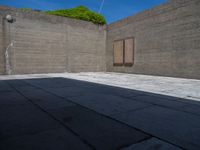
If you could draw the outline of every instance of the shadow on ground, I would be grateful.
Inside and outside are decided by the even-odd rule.
[[[43,79],[9,80],[0,81],[0,150],[42,150],[46,149],[51,150],[81,150],[93,149],[106,150],[113,150],[117,149],[132,150],[145,150],[149,149],[164,150],[177,150],[182,149],[199,150],[200,146],[200,102],[139,91],[125,89],[110,86],[63,78],[45,78]]]

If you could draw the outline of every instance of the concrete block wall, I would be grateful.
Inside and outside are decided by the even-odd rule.
[[[195,78],[200,79],[200,10],[200,0],[170,0],[170,1],[162,5],[153,8],[111,24],[107,28],[107,44],[106,57],[107,71],[114,72],[119,72],[154,75],[169,76],[176,77]],[[126,38],[129,37],[135,37],[135,61],[133,67],[113,66],[113,41],[120,39]]]
[[[49,15],[36,12],[24,12],[16,9],[5,7],[0,7],[0,74],[5,74],[5,49],[12,41],[14,44],[9,50],[9,60],[12,70],[12,74],[39,73],[68,72],[75,72],[102,71],[130,73],[179,77],[200,79],[200,29],[200,0],[170,0],[164,4],[145,11],[121,20],[106,26],[99,26],[89,22]],[[113,41],[126,38],[129,37],[135,37],[135,53],[133,66],[113,66]],[[9,25],[3,18],[7,14],[12,14],[17,21]]]
[[[85,23],[81,25],[77,22],[76,26],[73,22],[73,24],[68,26],[68,43],[67,47],[68,51],[68,71],[71,72],[88,72],[105,71],[106,69],[105,56],[106,58],[105,51],[106,32],[106,28],[90,24],[90,26],[89,27],[87,22],[82,22]]]
[[[0,15],[0,22],[1,22],[0,26],[0,74],[4,74],[5,70],[4,71],[5,67],[4,69],[5,66],[4,61],[5,63],[4,59],[4,55],[3,48],[4,50],[3,45],[3,38],[2,39],[1,37],[3,37],[3,25],[2,22],[3,19]]]
[[[16,23],[11,24],[11,36],[12,40],[15,40],[14,46],[12,48],[13,58],[12,56],[13,64],[13,74],[34,73],[39,73],[58,72],[62,72],[66,70],[66,33],[65,28],[66,28],[65,24],[59,23],[55,23],[34,19],[33,15],[31,20],[28,18],[31,16],[21,16],[17,15],[16,18]]]
[[[3,31],[8,38],[4,42],[6,46],[10,43],[14,41],[14,45],[9,49],[10,53],[10,57],[12,72],[12,74],[40,73],[68,72],[95,71],[105,71],[105,42],[106,34],[105,27],[92,24],[88,22],[72,19],[65,18],[57,16],[47,15],[42,13],[32,12],[24,12],[16,9],[1,7],[0,10],[0,16],[5,18],[6,14],[12,14],[12,15],[17,21],[11,24],[5,21],[1,20],[1,23],[5,23]],[[0,72],[5,74],[5,70],[1,70],[2,66],[5,66],[5,60],[0,63]],[[4,40],[2,33],[0,37],[0,43],[3,38]],[[3,49],[1,46],[1,51],[5,51],[5,46]]]

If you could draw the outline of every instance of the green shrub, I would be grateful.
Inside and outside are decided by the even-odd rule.
[[[34,11],[30,8],[20,8],[20,10],[25,11]]]
[[[21,11],[28,12],[33,11],[37,12],[41,12],[41,10],[28,8],[20,8]]]
[[[101,15],[97,13],[91,11],[87,8],[83,6],[79,6],[74,8],[68,9],[57,10],[51,11],[46,11],[47,14],[56,15],[60,16],[73,18],[87,21],[93,22],[93,23],[102,25],[106,24],[106,22],[105,18]]]

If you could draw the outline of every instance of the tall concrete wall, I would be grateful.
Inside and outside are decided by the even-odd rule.
[[[68,71],[71,72],[83,72],[88,71],[92,72],[99,71],[104,71],[106,70],[105,51],[106,32],[105,27],[100,27],[83,21],[81,25],[78,21],[75,23],[70,23],[72,24],[68,26],[68,40],[67,44],[68,54]]]
[[[107,32],[107,50],[106,55],[107,71],[132,73],[157,75],[178,77],[195,78],[200,79],[200,0],[171,0],[165,4],[151,9],[108,25]],[[113,41],[120,39],[126,38],[129,37],[135,37],[135,59],[133,67],[113,66]]]
[[[4,59],[3,46],[3,37],[2,39],[3,35],[3,23],[2,25],[3,21],[2,23],[2,18],[0,15],[0,23],[1,21],[0,28],[0,74],[3,74],[4,72],[4,67],[5,67],[4,63]]]
[[[6,70],[6,66],[5,51],[9,44],[13,42],[13,46],[9,47],[9,63],[11,66],[12,74],[35,73],[70,72],[99,71],[121,72],[179,77],[192,78],[200,79],[200,17],[200,0],[171,0],[164,4],[153,8],[111,24],[106,27],[95,25],[91,23],[83,21],[44,14],[35,12],[25,12],[15,9],[0,6],[0,74],[5,74]],[[113,41],[126,38],[134,36],[135,42],[134,66],[113,66]],[[3,19],[6,14],[11,14],[17,21],[11,24]]]
[[[37,73],[67,72],[93,71],[105,71],[105,42],[106,34],[105,27],[101,26],[98,26],[88,22],[43,14],[44,13],[30,12],[25,12],[15,9],[8,8],[4,7],[0,7],[0,16],[1,18],[6,16],[6,14],[11,14],[17,21],[13,23],[7,23],[6,20],[1,20],[0,31],[0,43],[4,38],[5,47],[0,47],[0,51],[5,53],[5,49],[11,42],[15,43],[9,49],[10,54],[9,56],[12,74]],[[0,73],[5,73],[5,60],[0,58]],[[5,55],[0,54],[1,57]],[[5,35],[7,37],[5,40]],[[4,32],[4,35],[1,33]]]

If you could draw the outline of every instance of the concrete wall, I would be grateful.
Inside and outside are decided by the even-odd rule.
[[[143,12],[108,25],[107,32],[107,50],[106,55],[107,71],[114,72],[121,72],[143,74],[159,75],[166,76],[181,77],[192,78],[196,78],[200,79],[200,11],[200,0],[172,0],[167,3],[149,10]],[[113,49],[112,45],[114,40],[122,39],[129,37],[135,37],[135,61],[133,67],[113,66]]]
[[[15,9],[0,6],[0,74],[5,74],[6,70],[5,50],[8,45],[14,41],[14,45],[9,48],[9,60],[12,70],[12,74],[35,73],[72,72],[97,71],[123,72],[128,73],[146,74],[200,79],[200,17],[200,0],[171,0],[164,4],[153,8],[111,24],[106,27],[83,21],[55,16],[47,15],[42,13],[32,12],[25,12]],[[133,66],[113,66],[113,41],[126,38],[129,37],[135,37],[135,54]],[[11,24],[6,22],[3,18],[7,14],[12,14],[17,21]]]
[[[74,23],[68,26],[68,40],[67,44],[68,54],[68,71],[73,72],[82,72],[89,71],[93,72],[100,71],[104,71],[106,70],[105,51],[106,32],[105,27],[99,27],[95,25],[91,24],[87,22],[83,22],[81,25],[77,20],[76,24]]]
[[[4,7],[0,7],[0,18],[5,17],[6,14],[12,14],[13,17],[16,18],[16,22],[11,24],[1,19],[1,23],[0,28],[0,43],[4,38],[4,43],[6,43],[4,48],[0,46],[0,52],[5,51],[5,47],[14,41],[14,45],[9,49],[10,53],[10,62],[12,70],[12,74],[37,73],[69,72],[92,71],[105,71],[105,42],[106,34],[105,27],[101,26],[98,26],[88,22],[43,14],[44,13],[30,12],[23,13],[25,12],[18,10]],[[0,66],[0,73],[5,73],[5,60],[1,57],[5,55],[1,53]],[[7,37],[5,42],[5,36]],[[4,32],[4,35],[1,33]]]
[[[3,35],[3,29],[2,18],[0,15],[0,23],[1,21],[0,28],[0,74],[3,74],[4,72],[4,65],[5,67],[4,63],[4,59],[3,46],[3,37],[2,39]]]

